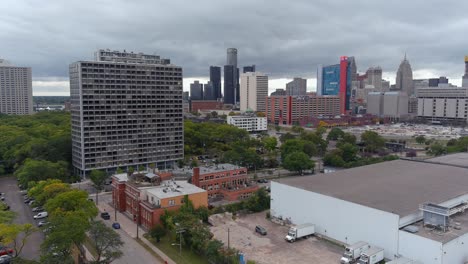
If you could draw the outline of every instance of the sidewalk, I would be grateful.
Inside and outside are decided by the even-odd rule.
[[[136,224],[130,219],[125,215],[117,211],[117,221],[120,225],[122,230],[126,233],[132,238],[136,239]],[[138,228],[139,239],[150,248],[165,261],[169,264],[176,264],[176,263],[144,237],[143,236],[146,232],[142,228]],[[105,211],[109,213],[111,217],[110,221],[114,222],[115,218],[115,212],[112,206],[102,200],[97,207],[101,213]]]

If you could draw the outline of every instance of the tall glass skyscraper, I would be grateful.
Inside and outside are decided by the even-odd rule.
[[[213,94],[214,99],[216,100],[220,98],[222,98],[221,87],[221,68],[217,66],[210,66],[210,79],[211,87]]]
[[[224,104],[231,104],[236,105],[239,101],[239,70],[237,67],[237,49],[233,48],[227,48],[227,65],[224,66]]]

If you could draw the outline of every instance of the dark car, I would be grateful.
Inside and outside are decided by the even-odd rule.
[[[11,262],[12,257],[8,255],[2,255],[4,256],[0,256],[0,264],[10,264]]]
[[[256,232],[262,235],[267,235],[267,233],[266,229],[260,226],[256,226],[255,231]]]
[[[0,256],[6,255],[10,255],[14,253],[14,250],[10,248],[4,246],[0,246]]]
[[[116,222],[115,221],[112,225],[113,228],[116,229],[120,229],[120,224]]]
[[[40,212],[44,211],[43,207],[39,206],[40,207],[36,207],[31,210],[34,212]]]
[[[24,201],[25,204],[27,204],[34,199],[28,197],[28,199],[27,197]]]
[[[101,214],[101,218],[103,218],[105,220],[109,220],[110,218],[110,216],[108,212],[104,212],[102,213]]]

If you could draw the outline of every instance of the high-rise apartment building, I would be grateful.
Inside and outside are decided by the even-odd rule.
[[[236,105],[239,101],[239,70],[237,66],[237,49],[233,48],[227,48],[227,63],[224,67],[224,104],[231,104]]]
[[[32,86],[32,76],[30,67],[20,67],[11,65],[10,63],[4,60],[0,59],[0,113],[5,114],[25,115],[33,113]]]
[[[256,70],[256,66],[254,65],[250,65],[252,66],[244,66],[243,69],[243,73],[251,72],[255,72]]]
[[[251,111],[265,112],[265,101],[268,94],[268,76],[265,75],[259,72],[250,72],[241,74],[240,102],[240,110],[242,111],[253,110]]]
[[[203,84],[202,84],[197,80],[190,84],[190,99],[193,100],[203,100],[204,97],[203,92]]]
[[[222,98],[221,85],[221,68],[217,66],[210,66],[210,82],[212,86],[213,96],[215,101],[216,100]]]
[[[106,170],[110,172],[120,168],[125,169],[130,167],[154,165],[158,168],[167,168],[172,166],[175,161],[183,158],[183,133],[182,68],[171,64],[169,59],[163,59],[156,55],[150,55],[139,53],[99,50],[96,54],[96,61],[79,61],[70,65],[70,85],[72,109],[72,161],[76,172],[83,175],[94,169]]]
[[[301,96],[306,94],[307,90],[307,79],[304,79],[296,77],[290,82],[286,84],[286,91],[287,95],[294,96]]]
[[[406,92],[407,95],[410,96],[414,95],[414,89],[413,78],[412,69],[410,64],[406,57],[406,53],[405,56],[398,69],[396,78],[395,89],[398,91]]]

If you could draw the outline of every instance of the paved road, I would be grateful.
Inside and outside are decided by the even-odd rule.
[[[33,218],[33,213],[28,205],[25,205],[23,197],[17,185],[17,180],[13,177],[0,177],[0,192],[5,193],[5,202],[12,208],[9,210],[16,212],[16,217],[14,220],[15,223],[22,224],[27,223],[31,223],[36,226],[36,222]],[[44,241],[44,236],[41,231],[37,231],[30,236],[21,254],[23,258],[39,260],[40,252],[40,244]]]

